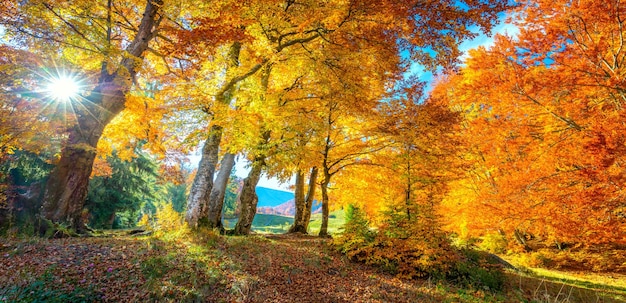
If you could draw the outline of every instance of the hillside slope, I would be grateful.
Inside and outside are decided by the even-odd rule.
[[[295,216],[295,203],[293,199],[281,204],[274,207],[257,207],[257,214],[270,214],[286,216]],[[312,208],[312,214],[321,213],[321,203],[314,201]]]

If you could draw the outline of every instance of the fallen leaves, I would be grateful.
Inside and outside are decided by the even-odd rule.
[[[239,237],[224,237],[208,234],[156,238],[152,237],[80,238],[12,242],[0,245],[0,302],[31,302],[35,301],[58,302],[291,302],[486,302],[503,301],[488,293],[459,289],[447,284],[435,284],[428,280],[404,280],[363,264],[351,262],[332,247],[329,240],[305,235],[279,235]]]

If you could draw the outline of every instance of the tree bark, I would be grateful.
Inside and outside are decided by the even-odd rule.
[[[316,167],[312,167],[309,179],[308,190],[305,200],[306,206],[305,217],[304,219],[306,223],[306,229],[304,230],[308,230],[308,225],[310,221],[313,201],[314,201],[315,192],[318,173],[318,168]]]
[[[216,124],[212,125],[202,151],[200,163],[187,200],[187,210],[185,218],[188,224],[193,228],[204,226],[212,228],[217,227],[217,222],[210,218],[209,212],[214,215],[221,212],[223,205],[214,204],[210,207],[210,198],[214,186],[213,179],[219,158],[218,154],[222,136],[223,127]],[[243,77],[235,77],[225,84],[220,90],[215,97],[215,102],[223,104],[229,104],[232,99],[236,84],[240,81],[254,73],[248,73]],[[235,41],[231,46],[229,52],[229,64],[228,68],[236,68],[239,64],[239,56],[241,48],[241,43]],[[219,210],[214,208],[211,207],[219,207]]]
[[[304,195],[304,177],[301,171],[297,171],[302,181],[300,192],[302,202],[301,202],[299,207],[298,201],[299,197],[298,192],[299,185],[298,184],[298,174],[296,177],[296,194],[295,192],[296,200],[296,212],[294,222],[288,233],[302,232],[300,233],[308,233],[308,226],[310,221],[311,215],[311,210],[314,197],[315,193],[316,183],[318,172],[318,168],[314,166],[311,170],[309,178],[308,190],[305,198]]]
[[[77,124],[69,130],[67,142],[63,146],[60,159],[56,167],[52,170],[46,186],[41,212],[42,216],[55,223],[65,224],[79,232],[84,231],[84,222],[81,222],[81,214],[87,194],[89,179],[96,153],[96,146],[106,125],[125,108],[125,96],[132,86],[133,80],[137,73],[138,62],[137,58],[142,59],[150,41],[154,38],[160,19],[158,13],[163,4],[163,0],[152,0],[147,2],[140,25],[134,39],[125,50],[130,55],[122,59],[119,69],[112,74],[108,74],[105,62],[98,84],[88,97],[88,101],[84,102],[79,106],[73,106],[77,113]]]
[[[266,154],[262,153],[257,154],[252,164],[252,168],[248,175],[244,180],[244,183],[240,197],[241,213],[240,211],[239,219],[234,230],[234,234],[239,235],[248,235],[250,232],[253,220],[256,212],[258,201],[258,197],[255,190],[260,178],[260,176],[265,165]],[[267,130],[262,133],[260,141],[257,146],[257,150],[264,151],[271,137],[271,131]]]
[[[319,234],[320,237],[326,237],[329,235],[328,232],[329,207],[329,203],[328,190],[329,179],[326,177],[324,181],[323,181],[321,185],[322,199],[322,222]]]
[[[220,168],[213,185],[209,198],[207,220],[208,218],[208,227],[221,229],[223,228],[221,220],[224,201],[226,191],[230,175],[235,162],[235,155],[227,152],[223,157],[220,163]]]
[[[248,175],[245,179],[240,198],[241,210],[238,221],[233,232],[237,235],[248,235],[250,232],[253,220],[256,213],[258,198],[255,189],[260,177],[264,163],[263,157],[254,160],[252,168]]]
[[[206,226],[210,227],[208,214],[210,194],[213,188],[213,179],[218,159],[219,146],[221,141],[222,133],[222,127],[218,125],[212,125],[207,139],[202,150],[201,159],[187,201],[186,221],[191,227],[196,228],[200,226]]]
[[[306,203],[304,193],[304,174],[301,169],[298,169],[296,173],[295,188],[294,196],[295,210],[294,222],[288,231],[288,233],[307,233],[307,231],[304,220],[305,220]]]

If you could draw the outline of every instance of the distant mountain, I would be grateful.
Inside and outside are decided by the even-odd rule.
[[[256,192],[258,197],[257,214],[280,215],[293,217],[295,213],[294,193],[290,192],[262,187],[256,187]],[[312,213],[317,213],[321,212],[321,203],[314,201],[312,208]],[[240,186],[239,190],[241,190]]]
[[[258,198],[258,202],[257,207],[275,207],[284,203],[290,200],[294,200],[294,193],[290,192],[272,189],[267,188],[263,187],[256,187],[256,191]]]
[[[257,207],[257,214],[269,214],[287,216],[295,216],[295,205],[294,198],[284,203],[274,207]],[[312,212],[313,214],[321,212],[321,203],[314,201],[312,208]]]

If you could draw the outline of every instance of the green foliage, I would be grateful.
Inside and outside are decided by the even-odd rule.
[[[40,196],[48,175],[52,167],[47,161],[47,156],[43,155],[39,155],[25,151],[17,151],[13,154],[0,156],[0,230],[3,234],[10,233],[25,234],[30,237],[34,232],[34,228],[33,224],[36,220],[36,216],[41,206]]]
[[[58,288],[56,277],[51,274],[52,269],[33,281],[25,285],[17,285],[4,289],[0,289],[0,301],[5,302],[45,302],[54,303],[77,302],[92,302],[101,301],[101,296],[91,287],[84,288],[78,287],[68,290]]]
[[[502,253],[506,252],[507,247],[508,243],[506,239],[503,234],[497,233],[491,233],[482,237],[480,244],[477,246],[481,249],[493,253]]]
[[[126,228],[134,226],[139,218],[142,206],[153,203],[158,197],[162,189],[157,180],[157,167],[154,161],[144,154],[138,151],[137,156],[130,161],[123,161],[114,154],[106,159],[113,171],[110,176],[95,176],[90,182],[86,205],[91,215],[90,225],[96,228]]]
[[[11,183],[16,186],[26,186],[36,182],[40,182],[46,179],[52,167],[47,161],[47,157],[44,155],[39,155],[25,151],[18,151],[14,154],[7,156],[5,162],[0,163],[0,170],[5,179],[0,179],[0,182],[7,182],[9,177],[11,179]]]
[[[230,219],[235,218],[238,212],[238,198],[242,181],[243,180],[235,175],[235,168],[233,167],[229,180],[225,194],[223,209],[222,213],[224,218],[228,218]]]
[[[186,207],[187,199],[186,200],[187,194],[186,196],[187,185],[183,183],[181,184],[169,184],[166,186],[167,194],[167,200],[172,204],[174,211],[181,213],[185,211]]]
[[[371,248],[375,239],[376,233],[369,228],[369,221],[364,211],[360,208],[353,205],[348,205],[345,212],[345,220],[344,231],[339,236],[334,238],[334,242],[338,249],[352,259],[361,260],[367,259],[368,252]]]
[[[501,291],[505,285],[506,277],[502,269],[502,266],[495,257],[487,253],[469,249],[460,250],[462,259],[458,261],[448,275],[450,279],[464,286],[469,286],[478,289],[487,289],[493,291]]]

